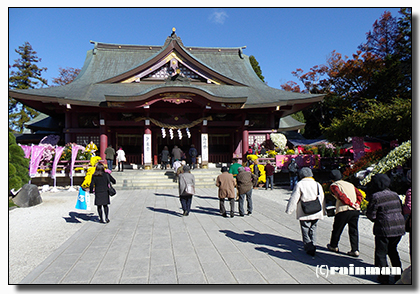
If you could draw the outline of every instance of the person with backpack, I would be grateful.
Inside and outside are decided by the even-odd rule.
[[[190,167],[193,169],[197,168],[196,167],[196,158],[198,154],[197,149],[196,149],[194,144],[192,144],[190,149],[189,150],[189,155],[191,159]]]
[[[290,187],[293,192],[294,188],[298,182],[298,171],[299,167],[297,163],[295,158],[292,158],[290,164],[289,162],[288,168],[290,180]]]

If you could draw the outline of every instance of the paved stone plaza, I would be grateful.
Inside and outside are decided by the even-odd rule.
[[[234,218],[223,218],[219,213],[219,202],[217,196],[217,188],[198,188],[192,204],[192,211],[189,216],[183,216],[176,189],[158,190],[122,190],[113,198],[110,208],[110,223],[102,224],[95,221],[96,217],[83,217],[83,214],[97,214],[95,205],[90,212],[80,211],[75,215],[86,223],[52,254],[20,282],[20,284],[376,284],[376,276],[324,275],[319,271],[321,266],[363,267],[373,266],[374,240],[372,233],[372,223],[362,215],[359,222],[361,257],[355,258],[342,254],[350,250],[347,229],[344,230],[339,246],[342,253],[332,253],[325,248],[329,240],[333,218],[326,218],[318,223],[318,249],[315,257],[311,257],[303,251],[299,223],[294,214],[288,216],[284,211],[291,191],[277,187],[273,190],[253,190],[254,211],[251,216],[240,217],[237,212]],[[400,256],[405,269],[410,263],[408,251],[408,235],[405,235],[399,245]]]

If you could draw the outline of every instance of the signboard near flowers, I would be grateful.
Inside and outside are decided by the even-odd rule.
[[[321,157],[319,154],[315,155],[311,155],[305,154],[307,155],[276,155],[276,167],[282,169],[287,170],[287,168],[292,158],[295,158],[299,168],[305,167],[309,167],[312,169],[316,169],[320,168],[320,161]]]

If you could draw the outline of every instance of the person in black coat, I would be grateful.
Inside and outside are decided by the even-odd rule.
[[[104,165],[99,162],[96,167],[96,169],[92,177],[90,187],[90,191],[91,195],[94,191],[95,196],[95,200],[94,204],[97,205],[97,209],[100,220],[101,223],[109,223],[110,221],[108,217],[109,211],[108,205],[110,204],[110,199],[108,191],[108,183],[111,182],[115,185],[116,181],[109,173],[105,172]],[[105,222],[103,218],[102,207],[105,213]]]
[[[388,267],[387,258],[388,255],[393,267],[401,267],[401,263],[397,248],[402,236],[405,234],[405,221],[402,212],[402,206],[401,201],[397,193],[390,190],[389,188],[391,181],[387,175],[383,174],[376,174],[372,179],[368,186],[368,195],[367,199],[369,203],[367,207],[366,217],[374,223],[373,230],[375,237],[375,267]],[[382,274],[378,276],[378,281],[382,284],[390,284],[389,275]],[[395,282],[400,278],[398,274],[395,279]]]

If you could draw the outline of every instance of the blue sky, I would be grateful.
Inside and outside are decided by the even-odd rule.
[[[243,52],[247,55],[254,55],[259,63],[266,81],[270,87],[280,88],[281,84],[291,80],[297,81],[290,73],[298,68],[302,68],[306,72],[314,65],[324,64],[329,54],[334,50],[348,56],[356,52],[358,46],[365,41],[366,33],[371,30],[374,22],[386,11],[391,11],[392,15],[398,17],[399,8],[381,8],[9,8],[9,64],[13,64],[18,55],[14,50],[28,41],[42,60],[37,66],[49,68],[43,75],[51,86],[52,78],[57,77],[59,67],[82,68],[87,51],[93,48],[90,40],[107,43],[149,45],[163,45],[172,28],[176,27],[176,32],[186,46],[217,47],[233,47],[248,46]]]

